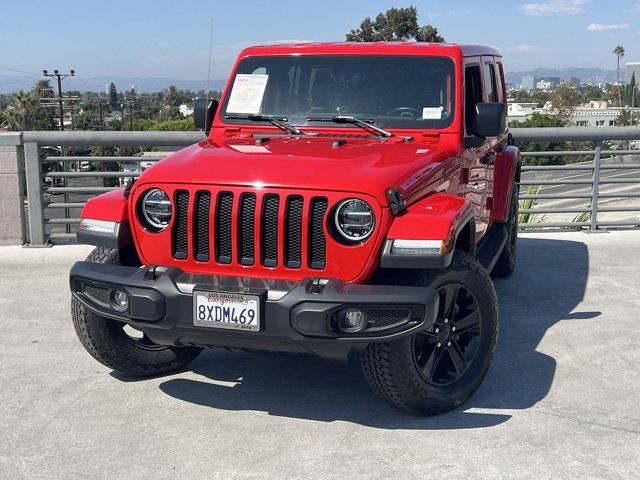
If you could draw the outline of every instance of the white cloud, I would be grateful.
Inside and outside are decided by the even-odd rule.
[[[586,12],[587,11],[586,6],[591,0],[548,0],[544,2],[523,4],[519,8],[524,14],[530,16],[555,16],[574,15]]]
[[[626,24],[608,24],[592,23],[587,26],[587,31],[592,32],[604,31],[619,30],[628,29],[630,25]]]
[[[517,52],[529,52],[534,51],[539,49],[539,47],[533,45],[527,44],[523,44],[521,45],[515,46],[511,48],[512,51]]]

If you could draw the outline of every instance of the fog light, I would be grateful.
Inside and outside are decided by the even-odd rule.
[[[348,308],[350,309],[345,309],[340,317],[340,321],[339,326],[342,331],[347,332],[357,332],[361,330],[365,327],[366,323],[366,317],[365,313],[361,310],[356,308]]]
[[[124,312],[124,311],[128,310],[129,306],[129,299],[127,294],[124,290],[120,289],[114,289],[112,296],[112,302],[113,306],[116,310]]]

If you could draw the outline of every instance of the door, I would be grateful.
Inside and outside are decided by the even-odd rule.
[[[465,64],[465,89],[464,112],[465,128],[464,173],[463,194],[474,208],[476,224],[476,241],[485,233],[488,227],[488,219],[486,208],[488,195],[487,174],[487,167],[484,159],[491,149],[491,143],[475,138],[473,134],[477,103],[485,102],[485,85],[483,79],[481,57],[470,57]]]

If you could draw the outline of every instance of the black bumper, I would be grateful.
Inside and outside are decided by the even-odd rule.
[[[431,288],[364,285],[347,284],[338,280],[304,279],[299,282],[188,274],[175,267],[152,267],[140,268],[79,262],[73,266],[70,275],[70,284],[73,295],[90,310],[104,317],[138,326],[157,344],[183,346],[189,345],[225,347],[235,349],[297,353],[311,353],[327,358],[347,359],[353,352],[364,348],[368,343],[395,340],[434,325],[438,306],[438,294]],[[259,296],[261,304],[261,329],[255,332],[195,326],[193,320],[193,290],[201,290]],[[366,312],[367,329],[357,333],[340,331],[338,319],[341,310],[347,307],[356,307]],[[126,311],[118,311],[111,302],[111,292],[116,287],[124,288],[129,298],[129,305]]]

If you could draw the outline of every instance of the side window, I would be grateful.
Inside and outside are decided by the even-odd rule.
[[[492,62],[484,62],[484,81],[486,96],[488,102],[498,102],[497,98],[496,79],[495,70]]]
[[[497,61],[495,65],[496,67],[496,73],[498,93],[498,101],[506,104],[506,96],[505,87],[506,85],[504,71],[502,62]]]
[[[481,74],[479,65],[468,65],[465,70],[465,126],[467,134],[471,135],[473,131],[473,125],[476,113],[476,104],[483,102],[482,83]]]

